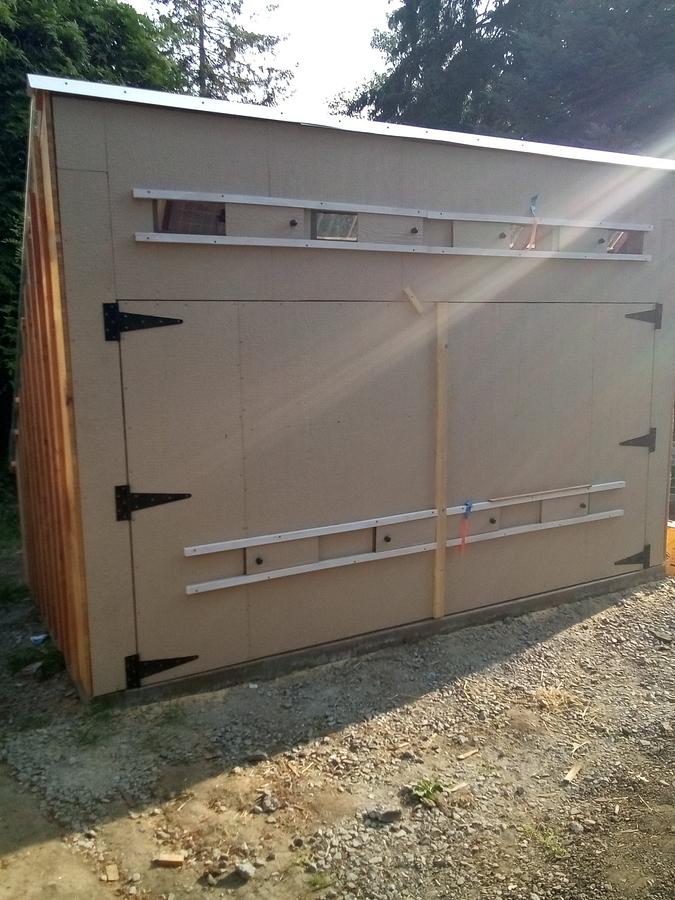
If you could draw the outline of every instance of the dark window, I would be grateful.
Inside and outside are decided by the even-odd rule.
[[[225,206],[221,203],[197,201],[171,200],[160,200],[156,202],[155,213],[156,218],[155,230],[159,232],[181,234],[226,235]]]

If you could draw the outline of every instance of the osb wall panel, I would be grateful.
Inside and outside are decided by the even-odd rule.
[[[97,101],[104,111],[117,285],[122,297],[142,299],[334,300],[403,300],[403,289],[409,284],[420,299],[464,301],[567,301],[659,299],[659,259],[649,263],[422,256],[323,250],[138,245],[132,237],[136,231],[152,231],[152,202],[132,199],[133,187],[240,193],[517,216],[528,215],[530,198],[537,193],[538,215],[591,220],[606,218],[656,224],[655,232],[646,235],[645,251],[658,254],[660,220],[673,196],[673,176],[657,172],[380,136],[344,133],[283,123],[270,123],[169,109],[149,109]],[[76,100],[61,98],[63,104],[78,104]]]
[[[64,305],[59,261],[60,239],[50,135],[50,103],[40,95],[33,103],[31,122],[24,273],[21,320],[16,455],[26,573],[33,596],[56,643],[62,651],[72,677],[85,694],[92,690],[81,530],[78,477],[72,416],[72,386],[70,377],[66,311]]]

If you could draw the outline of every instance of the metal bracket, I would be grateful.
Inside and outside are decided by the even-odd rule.
[[[646,434],[620,442],[619,446],[624,446],[643,447],[647,448],[650,453],[655,451],[656,445],[656,428],[652,426]]]
[[[139,493],[131,492],[128,484],[115,486],[115,493],[116,515],[117,521],[130,521],[134,511],[190,498],[191,493]]]
[[[651,549],[649,544],[645,544],[643,550],[635,554],[619,560],[615,562],[615,565],[642,565],[643,570],[650,567],[650,553]]]
[[[106,341],[115,341],[119,342],[121,333],[123,332],[175,325],[184,323],[182,319],[125,312],[120,312],[118,302],[113,303],[103,303],[104,332]]]
[[[662,328],[662,316],[663,304],[659,303],[655,303],[654,309],[634,313],[626,314],[624,318],[647,322],[653,324],[656,331]]]
[[[138,653],[125,657],[125,665],[126,683],[127,689],[140,688],[142,679],[174,667],[179,666],[198,659],[198,655],[193,655],[181,657],[154,659],[141,661]]]

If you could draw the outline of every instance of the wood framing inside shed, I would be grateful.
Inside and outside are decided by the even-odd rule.
[[[15,442],[27,570],[33,593],[82,693],[92,696],[233,668],[310,648],[339,646],[369,635],[509,606],[521,598],[553,599],[563,589],[609,588],[663,566],[673,404],[674,161],[349,120],[290,121],[276,110],[30,75],[31,116],[22,297],[20,377]]]

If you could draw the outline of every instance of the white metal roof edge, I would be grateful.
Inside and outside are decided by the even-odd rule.
[[[218,114],[326,128],[350,132],[401,137],[411,139],[539,155],[583,161],[670,171],[675,171],[675,159],[662,158],[580,148],[497,137],[378,122],[355,118],[327,116],[310,120],[273,108],[157,91],[47,76],[29,74],[27,78],[29,92],[40,91],[98,99],[214,113]]]

